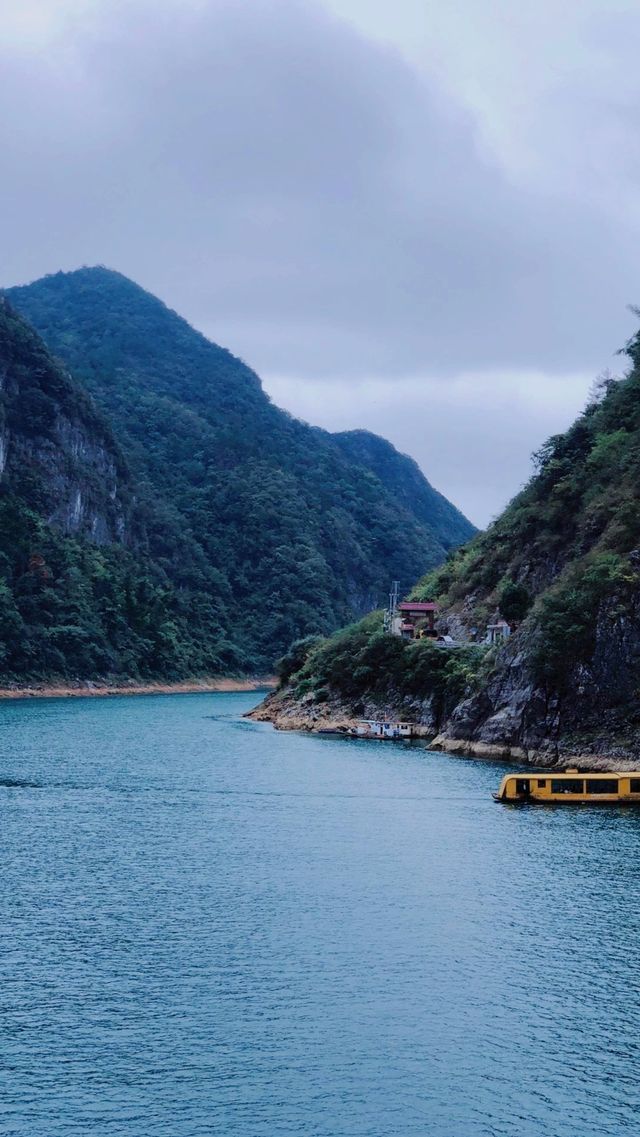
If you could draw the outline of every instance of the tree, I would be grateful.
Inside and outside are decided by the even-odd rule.
[[[501,588],[499,600],[499,610],[501,615],[510,625],[520,623],[526,616],[532,604],[532,598],[527,588],[523,584],[518,584],[511,580],[507,580]]]

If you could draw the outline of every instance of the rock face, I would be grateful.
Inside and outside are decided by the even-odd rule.
[[[11,309],[7,301],[0,298],[0,469],[5,485],[20,492],[47,521],[66,534],[80,536],[96,544],[127,541],[131,493],[127,470],[108,426],[76,384],[47,354],[41,342]]]
[[[481,689],[460,702],[443,725],[439,737],[440,743],[448,739],[483,745],[489,749],[514,752],[520,756],[531,754],[533,760],[539,762],[543,754],[553,760],[558,755],[559,709],[557,699],[549,697],[547,692],[535,684],[529,673],[525,653],[514,643],[503,650],[502,657]]]
[[[389,697],[385,702],[373,697],[352,703],[335,695],[319,703],[310,695],[298,698],[287,688],[271,692],[260,705],[247,716],[255,720],[272,722],[278,729],[316,732],[330,729],[342,732],[355,727],[359,721],[370,719],[378,719],[394,721],[410,721],[417,724],[416,736],[434,738],[437,731],[437,720],[432,699],[406,699]]]
[[[441,705],[435,719],[436,745],[449,750],[513,758],[518,761],[552,766],[572,756],[592,765],[640,762],[640,339],[639,335],[626,346],[633,365],[625,379],[607,383],[599,401],[591,403],[568,432],[551,439],[536,457],[537,473],[492,526],[423,579],[412,592],[414,598],[438,603],[438,630],[449,634],[460,644],[482,644],[489,626],[500,618],[510,624],[511,634],[505,643],[486,647],[480,666],[471,668],[452,705]],[[411,661],[391,652],[388,682],[377,674],[370,682],[386,692],[399,675],[411,679]],[[332,679],[331,668],[322,675],[322,698],[338,699],[348,675],[343,666]],[[425,701],[433,689],[437,670],[426,666],[419,672]],[[314,689],[310,665],[299,680],[292,676],[292,690]],[[275,721],[288,700],[281,696]],[[422,708],[416,705],[416,721],[421,722]]]
[[[167,674],[173,663],[182,607],[160,566],[149,561],[144,551],[144,530],[137,518],[131,479],[115,441],[101,414],[63,368],[52,359],[41,340],[5,301],[0,301],[0,670],[3,686],[48,680],[77,684],[86,679]]]
[[[541,681],[531,658],[546,648],[533,621],[527,622],[496,655],[492,666],[479,688],[458,704],[440,729],[441,744],[460,742],[506,750],[523,759],[540,764],[562,760],[566,755],[599,756],[628,760],[640,757],[640,717],[637,702],[640,667],[640,594],[633,570],[635,554],[628,559],[629,579],[624,595],[614,589],[602,598],[594,613],[592,646],[586,659],[575,660],[570,639],[566,643],[567,668],[561,682]]]

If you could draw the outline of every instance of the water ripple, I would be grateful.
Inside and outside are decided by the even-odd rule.
[[[0,706],[0,773],[3,867],[0,879],[0,1026],[2,1049],[0,1133],[13,1137],[405,1137],[622,1137],[639,1132],[640,993],[635,979],[640,941],[640,815],[621,810],[501,809],[489,797],[503,771],[489,764],[458,761],[408,748],[277,733],[237,718],[252,696],[219,694],[167,699],[56,700]]]

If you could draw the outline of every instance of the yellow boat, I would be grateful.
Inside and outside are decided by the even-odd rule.
[[[498,791],[493,796],[496,801],[508,803],[616,804],[640,804],[640,771],[595,773],[581,772],[577,769],[569,768],[563,772],[505,775]]]

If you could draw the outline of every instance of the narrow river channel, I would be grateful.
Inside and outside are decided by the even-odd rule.
[[[640,810],[498,806],[490,799],[503,771],[498,765],[454,759],[412,746],[283,734],[242,719],[256,695],[222,695],[17,701],[0,704],[0,792],[2,863],[0,878],[0,1133],[14,1137],[532,1137],[615,1137],[640,1131]]]

